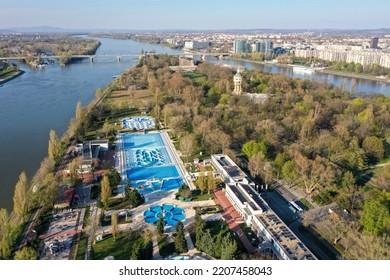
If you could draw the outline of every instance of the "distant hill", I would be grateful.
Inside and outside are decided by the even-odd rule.
[[[83,32],[87,33],[96,32],[104,32],[121,33],[125,32],[142,33],[147,32],[170,33],[181,33],[204,32],[214,33],[214,32],[237,33],[293,33],[314,32],[319,33],[321,32],[333,34],[347,34],[345,33],[354,34],[390,34],[390,28],[366,29],[331,29],[327,28],[319,29],[278,29],[274,28],[234,29],[211,29],[207,30],[189,29],[179,29],[149,30],[115,29],[70,29],[57,27],[45,26],[36,26],[32,27],[17,27],[4,29],[0,29],[0,33],[78,33]]]

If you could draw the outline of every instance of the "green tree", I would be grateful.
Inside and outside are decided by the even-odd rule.
[[[267,154],[267,146],[264,141],[257,143],[254,141],[252,140],[244,144],[242,150],[248,158],[250,158],[255,155],[259,153],[261,154],[262,158],[265,158]]]
[[[157,231],[159,235],[160,235],[164,234],[165,222],[162,214],[159,218],[159,219],[157,223]]]
[[[379,138],[375,136],[370,136],[365,138],[362,144],[362,148],[363,148],[366,154],[371,161],[379,161],[383,159],[384,155],[384,145],[382,139]]]
[[[238,247],[236,241],[229,236],[230,235],[226,235],[222,238],[221,243],[221,259],[224,260],[232,260],[236,259],[238,251]]]
[[[15,252],[15,256],[14,259],[17,260],[37,260],[38,258],[38,254],[37,250],[31,247],[23,247],[22,249]]]
[[[7,209],[1,208],[0,211],[0,259],[7,259],[10,257],[12,249],[11,246],[11,223],[10,225],[11,218],[9,213]]]
[[[53,161],[56,162],[60,159],[61,153],[61,143],[54,130],[51,130],[49,134],[48,154],[49,158]]]
[[[17,183],[15,187],[15,190],[13,198],[13,204],[14,202],[13,210],[16,215],[17,215],[18,219],[23,220],[27,212],[28,202],[28,196],[29,186],[27,178],[26,173],[23,171],[20,175]]]
[[[203,235],[205,231],[205,224],[199,213],[200,212],[196,212],[195,217],[195,236],[196,242],[195,244],[196,248],[200,248],[201,246],[201,240]]]
[[[114,239],[114,241],[116,241],[116,237],[118,232],[118,217],[116,212],[114,210],[111,215],[111,232]]]
[[[208,174],[207,183],[208,188],[208,192],[209,194],[216,189],[217,186],[216,183],[214,176],[214,173],[210,171]]]
[[[78,177],[77,173],[78,165],[77,159],[73,159],[69,164],[69,167],[70,177],[72,181],[72,183],[75,183],[77,181]]]
[[[137,189],[132,189],[130,193],[129,194],[128,200],[131,208],[135,208],[144,203],[144,198],[139,192]]]
[[[112,127],[108,120],[109,119],[106,119],[103,125],[102,130],[105,135],[106,139],[110,133],[112,129]]]
[[[109,183],[108,177],[105,175],[102,180],[101,185],[101,193],[100,197],[103,205],[104,210],[106,210],[108,205],[108,201],[111,196],[111,189]]]
[[[196,184],[200,191],[203,193],[206,191],[207,187],[207,178],[202,171],[199,175],[199,177],[197,179]]]
[[[140,242],[136,242],[132,248],[131,255],[130,259],[133,260],[140,260],[141,258],[142,249],[141,246]]]
[[[207,229],[201,237],[199,244],[199,250],[204,252],[209,255],[214,256],[215,252],[215,246],[213,237],[212,237],[210,229]]]
[[[282,168],[282,173],[281,171],[282,178],[287,180],[291,182],[297,179],[298,175],[298,173],[297,168],[295,164],[292,160],[289,160],[285,162]]]
[[[33,190],[34,194],[33,193],[34,201],[38,203],[45,209],[51,208],[53,205],[58,195],[59,185],[58,181],[57,181],[53,172],[47,174],[39,185],[39,187],[37,190]]]
[[[362,222],[365,232],[371,234],[376,235],[381,235],[390,232],[390,216],[389,207],[390,197],[390,193],[385,191],[381,192],[377,191],[373,191],[370,197],[365,200],[363,210]]]
[[[184,231],[184,227],[182,222],[180,220],[177,224],[176,230],[175,245],[175,251],[180,254],[183,253],[187,252],[188,250],[185,237]]]
[[[110,171],[107,176],[108,176],[110,187],[113,188],[119,185],[121,181],[121,177],[119,173],[116,169],[114,169]]]

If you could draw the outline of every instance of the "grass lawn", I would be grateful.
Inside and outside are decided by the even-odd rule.
[[[108,209],[106,210],[114,210],[127,209],[131,209],[130,204],[128,200],[123,201],[123,199],[121,198],[110,198],[108,202]]]
[[[257,248],[259,244],[259,240],[256,235],[251,229],[251,228],[247,226],[245,225],[247,224],[243,223],[239,225],[241,226],[240,227],[243,231],[247,237],[250,242],[251,242],[253,246]]]
[[[167,239],[168,234],[162,234],[164,235],[159,235],[157,239],[158,243],[159,251],[161,256],[163,257],[167,257],[175,253],[175,246],[173,242],[168,242]]]
[[[197,211],[199,211],[200,215],[207,214],[221,213],[223,210],[221,206],[219,205],[215,205],[213,206],[207,206],[199,207],[195,207],[193,208]]]
[[[208,194],[209,193],[205,193],[203,194],[198,195],[194,196],[193,196],[191,201],[204,201],[209,200],[214,198],[213,194],[212,193]]]
[[[87,248],[87,242],[88,240],[86,235],[84,234],[82,234],[79,241],[77,253],[76,258],[76,260],[84,260]]]
[[[112,235],[106,236],[103,240],[98,242],[94,245],[92,245],[93,253],[93,259],[98,260],[102,260],[108,256],[114,256],[115,260],[129,260],[130,258],[133,245],[137,242],[143,242],[143,237],[137,233],[131,232],[127,232],[125,233],[120,233],[117,237],[115,242]]]
[[[203,75],[198,73],[190,72],[186,72],[188,73],[184,73],[183,76],[190,78],[197,86],[201,86],[203,84],[207,82],[206,76]]]
[[[105,102],[112,107],[122,107],[125,105],[128,107],[134,107],[138,108],[147,106],[148,105],[155,100],[155,96],[148,90],[141,90],[127,89],[129,90],[118,91],[114,91],[106,98]]]

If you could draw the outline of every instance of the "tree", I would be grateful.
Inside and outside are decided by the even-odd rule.
[[[196,182],[197,184],[197,186],[202,193],[204,193],[206,191],[207,185],[206,187],[207,179],[203,172],[201,172],[198,177]]]
[[[118,232],[118,217],[116,212],[114,212],[116,211],[112,212],[111,217],[111,232],[114,239],[114,241],[116,241],[116,237]]]
[[[75,183],[76,182],[78,177],[77,174],[78,164],[77,159],[73,159],[69,164],[69,167],[70,177],[72,181],[72,183]]]
[[[10,223],[11,219],[10,215],[7,209],[1,208],[0,211],[0,259],[7,259],[10,257],[12,249],[11,246],[11,237],[10,239],[11,233],[11,227]]]
[[[76,107],[76,120],[79,125],[82,121],[84,114],[82,105],[80,101],[78,101]]]
[[[188,134],[180,138],[180,149],[184,157],[185,156],[186,158],[187,163],[188,161],[188,157],[192,155],[194,152],[196,145],[196,140],[194,134]]]
[[[383,159],[384,155],[384,146],[383,141],[379,138],[375,136],[370,136],[365,138],[362,144],[362,148],[363,148],[366,154],[371,161],[379,161]]]
[[[209,171],[207,180],[208,192],[209,194],[214,190],[216,189],[216,182],[214,177],[214,173],[210,171]]]
[[[260,153],[262,158],[265,158],[267,154],[267,145],[262,141],[258,143],[256,143],[256,142],[252,140],[244,144],[242,150],[249,159],[253,156],[259,153]]]
[[[297,169],[299,176],[298,182],[304,187],[307,194],[311,194],[316,188],[332,185],[334,180],[336,177],[336,170],[334,166],[325,158],[318,156],[313,160],[310,159],[304,156],[300,153],[296,152],[294,156],[294,162],[296,163]]]
[[[112,129],[112,127],[108,121],[108,119],[106,119],[103,125],[102,130],[105,135],[106,139],[107,138]]]
[[[109,183],[108,177],[105,175],[102,180],[101,185],[101,196],[100,196],[103,206],[104,210],[106,210],[108,205],[108,201],[111,196],[111,189]]]
[[[372,191],[372,194],[365,200],[363,210],[362,222],[365,232],[376,236],[384,234],[390,232],[390,214],[388,205],[390,201],[390,197],[389,193],[385,191],[381,192],[377,191]]]
[[[112,169],[107,175],[107,176],[109,180],[110,187],[113,188],[119,185],[121,181],[121,177],[119,173],[116,169]]]
[[[159,235],[165,234],[164,233],[164,231],[165,223],[163,215],[160,215],[159,219],[157,223],[157,231]]]
[[[140,260],[141,258],[141,257],[142,250],[140,242],[136,242],[133,246],[132,248],[131,255],[130,259],[133,260]]]
[[[251,173],[251,175],[255,177],[257,176],[261,176],[264,182],[267,183],[271,181],[273,177],[271,164],[265,160],[261,154],[262,153],[257,153],[251,157],[249,161],[248,168]]]
[[[182,222],[180,220],[177,224],[176,230],[175,247],[175,251],[180,254],[183,253],[187,252],[188,250],[185,237],[184,231],[184,227]]]
[[[57,162],[59,159],[61,155],[61,143],[56,134],[54,130],[50,130],[49,136],[48,153],[49,157],[52,161]]]
[[[15,252],[15,256],[14,259],[17,260],[37,260],[38,258],[38,254],[37,250],[31,247],[23,247],[22,249]]]
[[[39,185],[39,187],[36,191],[34,190],[33,189],[34,195],[34,200],[38,203],[45,209],[52,207],[57,197],[59,184],[55,177],[54,173],[50,172],[52,173],[48,173]]]
[[[226,235],[222,238],[221,243],[221,259],[224,260],[234,260],[237,256],[238,251],[238,247],[236,241],[232,239],[229,235]]]
[[[28,201],[28,196],[29,186],[27,178],[26,173],[23,171],[20,175],[17,183],[15,187],[15,190],[13,198],[13,204],[14,202],[13,210],[14,212],[20,220],[24,220],[23,219],[27,211]]]
[[[144,198],[139,192],[137,189],[132,189],[129,194],[128,200],[131,208],[135,208],[144,203]]]
[[[213,256],[215,253],[215,245],[213,237],[212,237],[210,229],[207,229],[201,237],[199,244],[199,250],[204,252],[209,255]]]
[[[200,212],[196,212],[195,217],[195,236],[196,242],[195,244],[196,248],[200,248],[201,246],[201,240],[205,230],[205,224],[199,213]]]

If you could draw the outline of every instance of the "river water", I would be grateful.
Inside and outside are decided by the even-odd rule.
[[[96,58],[93,63],[87,59],[62,67],[57,64],[47,66],[40,69],[33,69],[23,64],[18,64],[26,73],[0,87],[0,142],[2,146],[0,153],[0,208],[12,208],[12,199],[14,187],[21,172],[26,171],[29,179],[34,175],[42,159],[46,156],[50,129],[54,129],[58,135],[62,135],[66,130],[70,120],[75,114],[76,103],[80,100],[84,106],[89,103],[95,96],[96,89],[104,87],[113,80],[113,76],[120,74],[126,69],[132,66],[139,60],[135,57],[131,58],[122,58],[119,63],[115,57]],[[97,54],[140,54],[142,49],[146,51],[155,50],[159,53],[177,54],[181,52],[158,45],[145,44],[129,40],[118,40],[99,38],[102,44],[97,51]]]
[[[126,69],[132,66],[137,62],[137,58],[124,58],[119,62],[113,57],[111,58],[98,58],[92,63],[87,59],[62,67],[57,64],[40,69],[34,69],[22,64],[18,64],[26,73],[0,87],[0,142],[2,146],[0,154],[0,207],[11,209],[13,192],[16,182],[21,171],[26,171],[29,178],[33,176],[42,160],[47,154],[47,147],[50,129],[54,129],[61,136],[65,131],[71,118],[74,117],[76,104],[79,100],[84,105],[88,104],[95,96],[96,88],[104,87],[111,81],[113,76],[120,74]],[[266,65],[230,60],[220,60],[209,58],[213,62],[219,64],[225,64],[274,73],[281,73],[289,76],[326,81],[337,86],[344,86],[347,90],[351,83],[352,79],[331,75],[317,73],[312,76],[294,74],[290,68]],[[142,49],[146,51],[155,50],[159,53],[180,54],[180,51],[170,49],[162,46],[136,42],[131,40],[118,40],[99,38],[102,44],[96,54],[139,54]],[[390,95],[390,85],[368,80],[356,79],[356,90],[369,93],[376,92]]]

